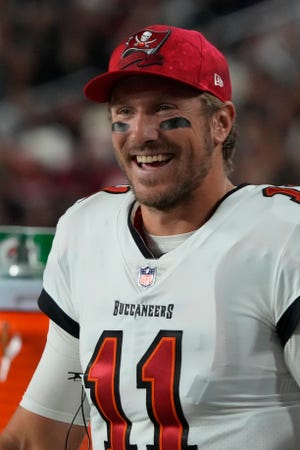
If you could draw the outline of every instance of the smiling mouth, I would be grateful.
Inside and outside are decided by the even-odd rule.
[[[145,164],[156,165],[164,165],[168,163],[172,158],[173,157],[169,154],[160,154],[156,155],[137,155],[136,157],[136,161],[140,168],[141,166]]]

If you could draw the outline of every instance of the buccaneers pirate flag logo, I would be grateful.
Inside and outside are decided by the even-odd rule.
[[[170,34],[170,30],[162,31],[152,31],[147,29],[129,37],[125,45],[127,46],[121,56],[120,65],[120,69],[124,69],[132,64],[136,64],[141,67],[156,64],[163,64],[163,57],[158,52],[159,48],[164,44]]]

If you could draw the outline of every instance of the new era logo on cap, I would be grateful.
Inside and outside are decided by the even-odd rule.
[[[224,83],[221,77],[221,76],[216,73],[214,75],[214,82],[215,86],[218,86],[223,87],[224,85]]]
[[[140,75],[152,75],[170,79],[183,83],[201,91],[208,91],[223,101],[231,100],[231,84],[227,62],[223,54],[214,46],[198,31],[163,25],[153,25],[133,33],[117,46],[112,54],[107,72],[96,77],[85,85],[85,95],[90,99],[97,102],[106,102],[110,101],[111,92],[116,82],[125,77]]]

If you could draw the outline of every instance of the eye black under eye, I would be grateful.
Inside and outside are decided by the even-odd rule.
[[[119,122],[113,122],[112,125],[112,131],[115,132],[127,132],[129,128],[129,124],[123,122],[117,121]]]
[[[187,119],[183,117],[176,117],[169,119],[165,120],[160,123],[160,128],[163,130],[170,130],[180,128],[184,128],[191,127],[191,122]]]

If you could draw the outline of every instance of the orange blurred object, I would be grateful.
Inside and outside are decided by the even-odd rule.
[[[41,356],[46,339],[48,327],[48,318],[40,312],[36,311],[32,312],[16,311],[0,311],[0,360],[2,364],[0,364],[0,431],[4,427],[15,410],[22,397],[24,391]],[[5,354],[9,356],[9,366],[3,371],[3,358]],[[88,442],[86,437],[80,449],[84,450],[88,448]]]
[[[3,358],[5,350],[8,346],[13,337],[19,336],[21,340],[21,347],[16,355],[12,356],[6,379],[0,379],[0,430],[4,427],[17,406],[36,366],[40,358],[45,343],[48,326],[48,318],[39,312],[28,312],[0,311],[0,358]]]

